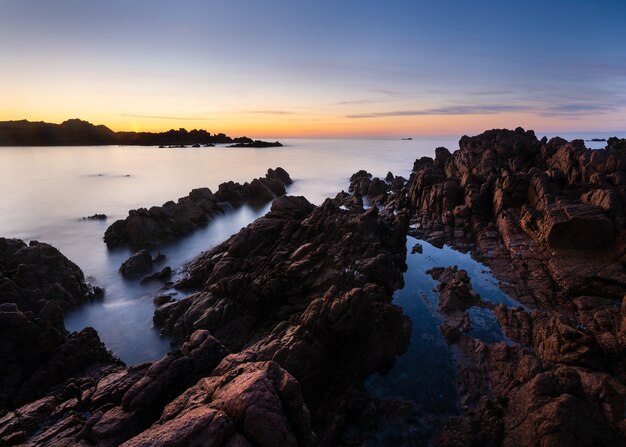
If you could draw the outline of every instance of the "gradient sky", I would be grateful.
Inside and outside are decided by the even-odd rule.
[[[255,136],[406,136],[422,134],[458,134],[476,132],[489,128],[522,126],[540,131],[626,131],[626,0],[544,1],[438,0],[387,1],[347,0],[186,0],[174,1],[0,0],[0,120],[23,119],[59,122],[75,116],[119,130],[164,130],[182,127]]]

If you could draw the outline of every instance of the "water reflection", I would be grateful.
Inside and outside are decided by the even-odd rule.
[[[443,415],[456,413],[456,368],[454,352],[443,337],[440,328],[442,317],[439,311],[439,295],[437,291],[438,282],[425,272],[431,268],[455,266],[468,272],[472,286],[480,295],[483,300],[492,303],[502,303],[508,306],[518,306],[517,302],[500,290],[498,282],[487,267],[473,259],[470,254],[459,252],[447,246],[438,248],[422,240],[407,236],[407,262],[408,268],[404,276],[405,285],[403,289],[396,291],[393,302],[401,307],[412,320],[412,330],[409,348],[405,353],[398,357],[392,369],[381,374],[374,374],[366,381],[366,388],[378,397],[406,399],[416,402],[429,413]],[[468,310],[472,323],[472,329],[469,334],[486,342],[507,341],[491,310],[478,307],[473,307]],[[411,253],[412,249],[418,242],[422,247],[422,253]]]

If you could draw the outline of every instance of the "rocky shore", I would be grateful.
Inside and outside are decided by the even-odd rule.
[[[461,323],[468,305],[479,299],[460,272],[448,272],[440,293],[444,325],[470,363],[459,367],[459,383],[462,415],[442,429],[439,441],[441,445],[534,445],[551,446],[574,445],[622,445],[626,444],[625,397],[626,292],[624,207],[626,196],[626,140],[610,139],[605,150],[587,150],[582,141],[568,142],[559,138],[538,140],[532,131],[494,130],[460,140],[460,149],[452,154],[447,149],[438,147],[435,158],[417,159],[408,187],[408,203],[413,211],[414,235],[435,244],[449,244],[461,250],[470,250],[490,267],[508,295],[526,305],[527,309],[496,306],[493,310],[504,332],[514,343],[486,344],[464,334]]]
[[[399,445],[498,446],[625,445],[626,354],[626,241],[624,210],[626,199],[626,140],[609,139],[605,150],[586,150],[582,141],[538,140],[532,131],[491,130],[475,137],[462,137],[458,151],[437,148],[434,158],[417,159],[409,180],[389,174],[382,180],[360,170],[350,180],[348,190],[316,207],[302,197],[283,196],[289,176],[279,168],[248,184],[222,184],[217,193],[195,190],[179,202],[133,213],[107,230],[109,245],[145,246],[185,234],[219,212],[220,203],[274,198],[270,212],[189,264],[175,286],[191,293],[185,300],[162,302],[155,310],[154,323],[180,346],[156,362],[126,368],[102,346],[93,328],[69,335],[63,325],[62,311],[96,297],[78,268],[50,245],[0,239],[0,285],[1,375],[0,445],[120,445],[311,446],[384,445],[376,433],[405,424],[437,424],[436,435],[403,434]],[[468,272],[448,265],[429,270],[438,285],[442,334],[457,354],[458,413],[444,421],[423,413],[417,423],[404,409],[412,403],[380,400],[370,395],[363,383],[369,374],[389,368],[408,345],[412,321],[392,301],[394,291],[402,287],[407,255],[406,234],[438,246],[447,245],[469,252],[490,267],[505,293],[521,304],[518,308],[492,303],[474,291]],[[494,314],[507,341],[488,343],[472,336],[470,311],[478,306]]]

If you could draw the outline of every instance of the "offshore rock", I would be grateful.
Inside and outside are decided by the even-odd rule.
[[[181,198],[176,202],[170,201],[160,207],[154,206],[149,209],[142,208],[129,211],[129,216],[125,219],[114,222],[105,232],[104,240],[109,248],[127,245],[133,247],[146,247],[177,239],[205,225],[217,214],[223,212],[225,205],[232,206],[237,206],[246,201],[254,203],[264,203],[285,194],[285,187],[292,182],[287,172],[280,167],[275,170],[269,169],[265,177],[255,179],[249,183],[240,184],[233,182],[220,184],[218,190],[214,195],[209,188],[200,188],[192,190],[188,196]]]
[[[148,272],[153,268],[153,260],[151,254],[147,249],[143,249],[132,255],[132,256],[122,263],[119,270],[122,275],[127,278],[132,278]]]

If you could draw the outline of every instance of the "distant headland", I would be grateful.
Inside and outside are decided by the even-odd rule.
[[[205,130],[191,130],[181,129],[155,133],[151,132],[132,132],[126,131],[116,132],[103,125],[96,125],[80,119],[71,119],[59,124],[40,122],[31,122],[26,120],[14,121],[0,121],[0,146],[78,146],[101,145],[180,146],[184,147],[189,145],[197,147],[218,144],[231,144],[235,147],[279,147],[283,145],[278,142],[266,142],[245,137],[239,137],[233,138],[222,133],[212,134]]]

